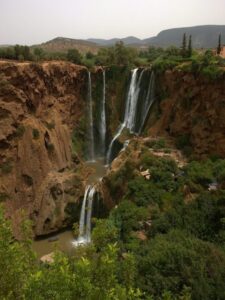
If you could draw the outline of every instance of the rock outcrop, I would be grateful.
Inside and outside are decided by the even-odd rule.
[[[225,82],[224,78],[212,81],[201,75],[196,76],[190,73],[175,70],[173,71],[168,71],[159,78],[158,85],[158,89],[161,94],[162,99],[160,104],[161,112],[157,122],[148,130],[148,134],[156,136],[164,134],[168,134],[178,140],[183,137],[192,149],[193,154],[198,158],[210,155],[218,155],[225,158]]]
[[[63,62],[48,62],[39,64],[33,63],[2,62],[0,64],[0,200],[6,208],[6,213],[12,220],[15,236],[19,237],[19,227],[21,216],[21,209],[32,219],[35,235],[43,235],[57,230],[62,227],[67,225],[70,211],[72,204],[78,203],[84,189],[85,171],[82,172],[82,164],[77,156],[72,159],[71,136],[72,131],[84,113],[87,76],[86,68]]]

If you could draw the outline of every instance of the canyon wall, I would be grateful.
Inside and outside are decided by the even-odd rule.
[[[175,70],[173,71],[167,71],[162,75],[158,76],[157,87],[157,97],[160,104],[160,108],[158,112],[157,120],[152,127],[150,125],[146,134],[155,136],[165,134],[173,137],[177,146],[183,147],[187,152],[197,158],[203,158],[207,156],[216,156],[225,157],[225,78],[214,80],[210,80],[201,74],[197,76],[193,74]]]
[[[33,229],[36,236],[56,231],[79,219],[80,207],[87,178],[89,172],[83,163],[87,149],[88,139],[87,131],[88,121],[87,117],[88,73],[86,68],[65,62],[45,62],[41,63],[13,62],[6,62],[0,61],[0,201],[5,207],[7,216],[11,218],[13,223],[15,236],[19,238],[19,226],[22,217],[21,210],[33,221]],[[210,81],[207,78],[175,70],[156,76],[156,100],[150,111],[149,118],[144,131],[144,136],[163,136],[172,137],[174,143],[181,144],[196,157],[203,157],[209,155],[225,156],[225,80]],[[105,73],[106,83],[106,120],[107,126],[106,149],[123,119],[127,93],[131,76],[128,67],[116,67],[107,68]],[[96,154],[101,153],[98,143],[100,126],[99,119],[103,93],[103,77],[102,68],[98,67],[91,71],[95,147]],[[115,200],[105,196],[106,203],[109,209],[115,204]],[[131,139],[131,134],[125,132],[125,136],[121,142],[127,138]]]
[[[74,211],[73,203],[78,203],[84,192],[85,170],[82,174],[82,163],[75,152],[72,156],[71,133],[79,122],[85,110],[85,104],[87,77],[87,68],[64,62],[51,62],[38,64],[25,63],[0,62],[0,186],[0,199],[6,209],[6,214],[12,219],[15,236],[19,235],[19,226],[21,219],[21,210],[32,219],[34,231],[36,235],[46,234],[66,226],[70,215],[70,210]],[[79,208],[76,212],[79,216]]]

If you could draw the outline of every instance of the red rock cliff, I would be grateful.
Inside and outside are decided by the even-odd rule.
[[[166,132],[177,139],[180,136],[185,135],[189,137],[194,156],[203,157],[206,155],[220,155],[221,157],[225,157],[225,79],[221,79],[216,81],[211,81],[202,76],[195,76],[189,73],[184,73],[180,71],[168,71],[163,75],[162,75],[159,82],[159,89],[163,95],[163,99],[160,104],[161,109],[161,113],[155,125],[149,130],[149,134],[154,135],[166,133]]]
[[[82,178],[73,170],[74,166],[71,157],[71,132],[78,122],[84,110],[84,95],[86,80],[86,69],[66,62],[48,62],[40,64],[0,62],[0,199],[6,208],[7,215],[11,217],[14,227],[15,235],[18,235],[18,226],[20,222],[21,208],[34,221],[34,231],[36,235],[45,234],[56,230],[66,224],[67,218],[65,211],[68,204],[76,202],[82,194]]]

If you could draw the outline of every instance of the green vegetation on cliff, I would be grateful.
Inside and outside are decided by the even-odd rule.
[[[0,246],[1,262],[0,274],[1,284],[0,296],[4,299],[100,299],[104,300],[113,299],[169,299],[173,300],[190,299],[224,299],[225,295],[224,285],[225,273],[225,160],[207,160],[199,162],[194,161],[181,168],[171,157],[157,157],[151,154],[148,147],[156,146],[161,149],[166,144],[160,140],[154,144],[149,143],[142,147],[139,158],[135,160],[129,159],[116,171],[109,175],[107,185],[111,194],[118,204],[110,213],[109,217],[103,220],[95,220],[95,226],[92,233],[92,245],[77,248],[73,256],[69,257],[59,252],[54,255],[54,263],[47,265],[37,263],[30,249],[30,244],[27,233],[29,227],[25,226],[25,236],[20,243],[13,240],[9,222],[4,219],[1,211]],[[148,169],[150,174],[149,180],[142,176],[140,169],[144,170]]]

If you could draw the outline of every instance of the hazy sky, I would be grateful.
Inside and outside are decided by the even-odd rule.
[[[225,24],[225,0],[38,0],[0,0],[0,44],[13,44],[17,43],[30,45],[36,43],[44,42],[55,37],[60,36],[74,38],[88,38],[92,37],[99,38],[125,37],[131,35],[143,38],[154,36],[161,30],[177,27],[190,26],[208,24]]]

